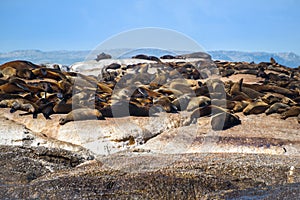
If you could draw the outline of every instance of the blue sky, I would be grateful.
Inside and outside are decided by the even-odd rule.
[[[37,49],[46,51],[53,50],[91,50],[108,38],[121,32],[136,28],[151,27],[157,27],[175,30],[185,34],[195,40],[206,50],[230,50],[253,51],[282,52],[294,52],[300,55],[300,1],[296,0],[183,0],[127,0],[108,0],[104,1],[96,0],[0,0],[0,52],[5,52],[22,49]]]

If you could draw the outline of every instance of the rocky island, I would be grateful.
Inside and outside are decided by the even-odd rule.
[[[63,70],[59,65],[47,66],[35,64],[29,61],[20,60],[3,63],[0,67],[0,94],[1,146],[0,199],[237,199],[241,198],[252,199],[297,199],[300,195],[300,68],[289,68],[278,63],[272,58],[267,62],[255,63],[212,60],[209,54],[201,52],[181,55],[165,55],[160,58],[141,54],[127,59],[114,59],[103,53],[95,60],[76,63]]]

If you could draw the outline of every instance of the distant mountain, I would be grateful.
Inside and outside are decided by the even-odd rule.
[[[269,62],[271,57],[273,57],[276,61],[277,62],[283,65],[290,67],[296,67],[300,66],[300,56],[296,54],[291,52],[289,53],[277,53],[257,52],[251,52],[231,51],[223,51],[219,50],[221,51],[209,51],[208,53],[212,56],[213,60],[220,60],[237,61],[256,62],[254,63],[265,62]]]
[[[91,51],[52,51],[28,50],[19,50],[6,53],[0,53],[0,64],[10,61],[15,60],[27,60],[36,63],[56,63],[65,65],[69,65],[79,61],[83,61],[87,58],[92,59],[96,58],[96,55],[102,52],[94,52],[90,55]],[[242,61],[259,63],[260,62],[268,62],[272,56],[278,63],[291,67],[296,67],[300,66],[300,56],[294,53],[278,53],[256,52],[227,51],[218,50],[220,51],[208,51],[214,60]],[[114,57],[118,57],[131,56],[136,53],[143,53],[135,50],[125,49],[117,49],[115,50],[108,50],[103,52],[111,54]],[[163,52],[170,53],[171,51],[154,50],[152,53],[147,51],[146,54],[150,54],[158,56]],[[176,52],[176,54],[185,53],[183,52]]]
[[[38,50],[16,50],[18,51],[14,51],[6,53],[0,53],[0,63],[3,63],[14,60],[27,60],[36,63],[56,63],[60,64],[69,65],[75,62],[83,61],[90,51],[48,51],[46,52]]]

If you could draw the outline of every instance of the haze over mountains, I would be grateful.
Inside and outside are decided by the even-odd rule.
[[[0,53],[0,64],[13,60],[27,60],[31,61],[35,63],[57,63],[61,64],[68,65],[75,63],[75,62],[84,61],[91,51],[63,51],[65,50],[57,51],[51,51],[29,50],[18,50],[10,52],[4,53]],[[228,51],[220,50],[216,51],[208,51],[214,60],[240,61],[253,62],[257,63],[262,62],[268,62],[272,56],[278,63],[290,67],[296,67],[300,66],[300,56],[294,53],[290,52],[277,53],[259,52],[251,52],[233,51]],[[119,49],[108,52],[114,56],[120,56],[121,52],[124,52],[124,50],[117,50]],[[162,51],[153,51],[152,53],[146,52],[157,56],[161,56]],[[169,53],[167,50],[165,54]],[[185,53],[183,52],[176,52],[179,53]]]

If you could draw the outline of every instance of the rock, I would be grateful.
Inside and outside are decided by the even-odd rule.
[[[21,184],[17,181],[7,182],[1,183],[0,194],[0,199],[75,199],[92,198],[103,199],[107,198],[112,199],[149,199],[153,198],[158,199],[168,199],[172,198],[181,199],[202,199],[243,198],[271,197],[273,198],[275,193],[277,198],[283,199],[288,196],[291,199],[297,199],[299,192],[299,162],[297,162],[298,157],[276,156],[272,155],[232,154],[193,154],[171,155],[164,154],[152,155],[125,153],[117,155],[113,155],[101,158],[100,161],[90,162],[80,167],[63,168],[63,170],[56,170],[51,173],[48,171],[35,171],[43,166],[34,166],[30,163],[26,163],[26,160],[32,160],[33,155],[24,154],[24,160],[20,160],[20,166],[14,171],[7,165],[2,166],[2,172],[9,173],[12,179],[17,177],[18,172],[26,179]],[[287,184],[287,172],[291,165],[295,167],[294,183]],[[1,176],[1,180],[7,180],[8,177]],[[21,172],[25,168],[25,173]],[[36,174],[31,174],[34,170]],[[28,166],[23,169],[22,166]]]
[[[208,54],[204,52],[196,52],[194,53],[184,54],[176,56],[175,57],[180,59],[182,58],[186,58],[184,59],[189,58],[199,58],[209,60],[211,60],[211,56]]]
[[[39,147],[5,146],[0,145],[0,152],[1,173],[0,171],[1,186],[6,185],[15,185],[26,184],[31,182],[48,173],[73,168],[82,163],[95,157],[91,155],[82,155],[61,149],[53,148]]]
[[[98,57],[94,60],[99,61],[105,59],[111,59],[112,57],[112,56],[103,52],[100,54],[96,56]]]
[[[36,113],[10,112],[15,107],[6,102],[0,105],[10,107],[0,109],[1,136],[0,144],[9,146],[0,146],[0,199],[82,199],[86,198],[111,199],[154,199],[204,199],[261,197],[252,195],[251,191],[260,192],[265,197],[272,197],[269,192],[275,192],[278,198],[290,197],[294,198],[293,194],[286,194],[285,189],[297,193],[297,182],[300,182],[299,169],[300,138],[299,133],[299,91],[300,78],[297,70],[292,70],[279,64],[218,61],[214,63],[206,53],[198,52],[177,57],[159,60],[155,57],[147,56],[148,60],[140,59],[109,59],[88,61],[74,64],[71,69],[82,72],[60,72],[57,66],[52,69],[44,68],[25,61],[20,61],[0,66],[0,99],[25,99],[31,102]],[[150,116],[142,117],[128,115],[117,117],[106,116],[106,120],[73,121],[61,126],[58,118],[65,117],[73,102],[81,106],[92,105],[98,112],[109,110],[112,101],[124,99],[148,112],[157,101],[163,106],[176,109],[177,113],[159,112]],[[259,114],[277,103],[283,103],[294,109],[282,115],[287,120],[282,120],[278,114],[271,115]],[[198,106],[203,107],[194,112],[185,111]],[[97,74],[108,76],[99,82]],[[62,105],[69,109],[62,110],[57,109],[57,105]],[[26,73],[20,69],[20,63],[26,67]],[[122,95],[115,95],[117,85]],[[216,78],[220,69],[224,77]],[[258,77],[260,67],[265,74]],[[224,107],[209,106],[208,104],[224,105]],[[49,114],[48,119],[39,114]],[[243,110],[244,113],[232,113]],[[50,102],[44,103],[46,97]],[[50,107],[57,102],[56,107]],[[175,83],[169,80],[173,78]],[[169,112],[173,110],[164,109]],[[228,69],[229,73],[224,73]],[[156,80],[154,84],[152,78]]]

